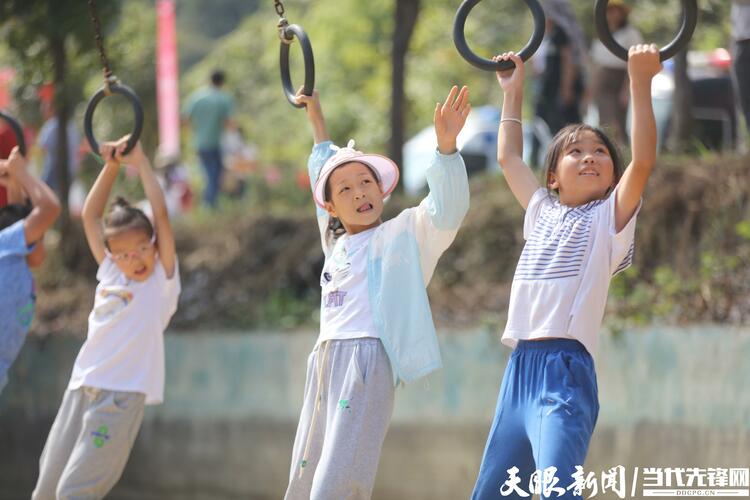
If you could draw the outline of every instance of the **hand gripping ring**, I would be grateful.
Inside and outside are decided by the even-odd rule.
[[[300,108],[304,108],[305,106],[296,102],[296,92],[291,81],[289,59],[290,43],[286,42],[296,36],[300,43],[302,49],[304,60],[304,70],[305,74],[303,92],[306,95],[312,95],[315,79],[314,60],[312,48],[308,37],[302,27],[295,24],[280,26],[280,34],[282,38],[280,45],[280,65],[282,85],[287,99],[294,107]]]
[[[453,33],[454,43],[458,51],[464,59],[477,68],[488,71],[499,71],[511,69],[516,65],[511,61],[494,61],[478,56],[468,47],[464,33],[466,20],[472,8],[482,0],[464,0],[459,7],[454,20]],[[524,0],[532,14],[534,22],[534,31],[528,42],[518,53],[522,60],[526,61],[536,52],[542,41],[545,30],[545,17],[544,12],[538,0]]]
[[[141,103],[134,91],[129,87],[118,82],[112,82],[108,84],[110,94],[120,94],[126,97],[130,102],[132,106],[134,114],[134,127],[127,142],[123,155],[129,153],[136,144],[141,134],[143,125],[143,111]],[[94,112],[98,104],[108,95],[107,90],[103,85],[89,100],[84,117],[84,131],[93,152],[98,155],[99,153],[99,145],[94,135],[92,125]]]
[[[12,130],[15,136],[17,144],[19,148],[19,152],[25,157],[27,152],[26,147],[25,140],[22,128],[18,122],[10,115],[4,112],[0,112],[0,119],[6,121]]]
[[[660,62],[669,59],[686,46],[693,34],[697,23],[697,0],[682,0],[683,12],[682,26],[674,40],[660,50]],[[609,29],[606,18],[607,5],[609,0],[596,0],[594,13],[597,32],[599,38],[604,46],[617,57],[625,61],[628,61],[628,49],[620,45],[614,38]]]

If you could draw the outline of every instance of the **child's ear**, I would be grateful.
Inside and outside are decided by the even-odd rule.
[[[326,211],[331,217],[338,218],[337,213],[334,206],[331,202],[327,201],[324,204],[324,206]]]
[[[547,188],[553,190],[559,190],[559,182],[554,173],[550,173],[548,177]]]

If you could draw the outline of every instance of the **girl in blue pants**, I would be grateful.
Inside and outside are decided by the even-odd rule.
[[[540,493],[542,498],[572,498],[576,495],[574,473],[580,475],[599,410],[593,359],[611,277],[631,265],[636,216],[640,207],[641,197],[656,158],[656,128],[651,102],[651,80],[661,67],[656,46],[637,45],[630,49],[628,67],[633,108],[632,161],[623,173],[616,147],[600,130],[580,124],[566,126],[555,136],[546,156],[546,185],[542,187],[522,158],[521,112],[524,71],[523,61],[512,52],[495,58],[514,61],[516,68],[496,74],[505,94],[498,140],[498,159],[511,190],[526,212],[524,222],[525,244],[513,279],[508,319],[502,342],[514,349],[505,372],[494,417],[472,499],[527,498],[530,492]]]

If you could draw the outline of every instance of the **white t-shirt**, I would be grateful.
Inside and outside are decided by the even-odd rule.
[[[615,232],[615,190],[607,199],[594,201],[578,207],[570,207],[563,205],[543,188],[533,194],[526,211],[524,223],[524,236],[526,242],[517,267],[512,285],[508,320],[501,342],[515,349],[518,340],[548,337],[572,338],[581,342],[591,354],[595,354],[598,343],[598,332],[603,318],[610,280],[614,275],[630,266],[633,258],[636,216],[640,207],[620,232]]]
[[[97,274],[98,283],[93,310],[89,317],[87,338],[76,359],[69,385],[70,390],[85,386],[117,391],[139,392],[146,395],[146,404],[158,404],[163,401],[164,387],[164,344],[163,333],[176,309],[181,288],[178,267],[176,262],[173,277],[169,280],[157,255],[153,273],[147,280],[140,282],[128,280],[109,257],[104,257]]]
[[[375,230],[375,228],[352,235],[346,234],[339,237],[325,263],[321,276],[322,297],[321,310],[321,329],[318,342],[334,339],[346,339],[366,337],[378,337],[374,324],[370,306],[367,273],[368,247]]]
[[[601,41],[597,38],[592,44],[591,53],[591,59],[596,65],[608,68],[619,69],[627,69],[627,62],[620,59],[613,54],[603,45]],[[643,43],[643,39],[639,31],[629,24],[613,33],[613,38],[623,47],[627,49],[634,45]]]

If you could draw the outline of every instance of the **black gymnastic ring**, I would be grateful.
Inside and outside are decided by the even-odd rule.
[[[697,0],[682,0],[683,12],[682,25],[675,39],[659,51],[660,55],[660,61],[664,61],[671,58],[678,52],[684,48],[692,37],[697,23],[697,17],[698,11],[697,4]],[[609,0],[596,0],[594,12],[596,29],[599,38],[604,46],[614,55],[624,61],[628,61],[628,49],[621,46],[614,38],[609,29],[606,18],[606,11]]]
[[[26,145],[23,130],[18,121],[10,115],[4,112],[0,111],[0,119],[5,120],[12,130],[15,136],[17,145],[22,156],[26,157]]]
[[[313,94],[315,80],[314,59],[311,44],[307,35],[303,29],[298,25],[293,24],[283,27],[283,36],[288,40],[292,40],[295,36],[299,41],[303,53],[305,78],[304,79],[303,93],[309,96]],[[280,67],[282,84],[286,98],[294,107],[300,108],[304,108],[305,104],[298,104],[296,100],[296,91],[291,81],[289,58],[290,47],[291,43],[287,43],[283,41],[280,44]]]
[[[141,134],[143,125],[143,109],[139,98],[131,88],[125,85],[118,83],[110,83],[109,88],[110,94],[120,94],[126,97],[130,101],[134,114],[134,127],[127,142],[123,155],[129,153],[135,146]],[[101,87],[90,99],[87,106],[84,118],[84,131],[93,153],[99,155],[99,145],[94,135],[92,125],[94,112],[97,106],[108,94],[105,87]]]
[[[458,51],[464,59],[477,68],[488,71],[500,71],[514,68],[515,64],[511,61],[494,61],[477,56],[468,46],[465,36],[465,22],[472,8],[482,0],[464,0],[459,7],[454,19],[453,32],[453,40]],[[528,42],[518,53],[522,60],[526,61],[534,54],[541,44],[545,31],[545,17],[543,9],[538,0],[524,0],[531,11],[534,21],[534,31]]]

